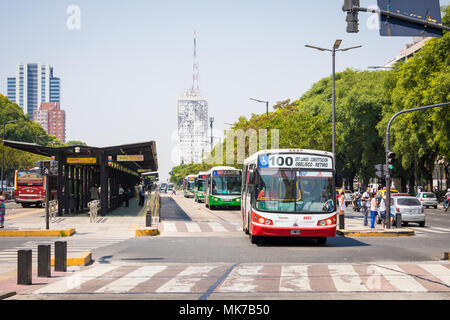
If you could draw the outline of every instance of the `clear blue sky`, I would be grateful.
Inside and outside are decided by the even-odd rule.
[[[366,24],[369,14],[360,13],[360,33],[346,34],[345,13],[341,11],[343,0],[302,1],[296,0],[265,1],[259,0],[222,1],[208,0],[151,1],[61,0],[0,0],[0,38],[2,42],[0,53],[0,92],[6,96],[6,77],[15,75],[16,64],[20,62],[44,62],[54,66],[54,75],[61,78],[61,107],[67,111],[67,140],[81,140],[92,146],[104,146],[155,140],[157,145],[160,177],[165,180],[172,165],[171,152],[176,143],[173,139],[177,124],[176,98],[190,87],[192,80],[193,30],[197,31],[198,55],[200,62],[200,91],[209,102],[209,116],[215,117],[215,128],[222,131],[239,117],[265,112],[265,105],[250,101],[250,97],[269,100],[271,105],[287,98],[296,99],[309,89],[313,83],[331,74],[331,54],[303,47],[308,44],[330,48],[336,39],[343,39],[341,47],[363,45],[360,49],[337,53],[337,72],[348,68],[365,69],[372,65],[381,65],[391,59],[413,39],[406,37],[380,37],[377,30],[370,30]],[[70,15],[65,11],[72,4],[80,7],[81,26],[80,30],[69,30],[66,24]],[[361,1],[361,7],[376,4],[375,0]],[[441,5],[449,4],[449,0],[441,0]]]

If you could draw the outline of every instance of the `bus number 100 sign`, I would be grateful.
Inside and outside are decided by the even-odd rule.
[[[259,167],[292,168],[298,168],[321,169],[332,169],[332,161],[330,157],[311,155],[301,155],[283,154],[278,155],[263,155],[259,157]]]

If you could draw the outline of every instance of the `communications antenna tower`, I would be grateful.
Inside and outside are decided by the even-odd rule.
[[[192,88],[192,92],[199,94],[199,64],[197,56],[196,43],[196,31],[194,31],[194,43],[193,62],[193,77]]]

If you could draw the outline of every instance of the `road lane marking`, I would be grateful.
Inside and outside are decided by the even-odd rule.
[[[438,264],[419,264],[419,266],[428,272],[435,277],[442,281],[445,285],[450,286],[450,269],[447,268],[442,265]]]
[[[224,226],[219,223],[215,222],[210,222],[208,223],[210,227],[211,227],[214,232],[228,232],[228,230],[226,230]]]
[[[157,289],[156,292],[181,292],[185,293],[187,292],[191,292],[196,283],[203,279],[207,278],[207,274],[218,266],[193,266],[185,269],[172,279]]]
[[[119,265],[109,265],[107,266],[103,265],[90,268],[84,271],[78,272],[66,278],[51,284],[43,288],[37,290],[33,292],[34,294],[57,293],[63,293],[70,290],[75,289],[80,289],[81,285],[86,282],[96,278],[119,267]]]
[[[136,270],[125,275],[117,280],[112,282],[94,292],[96,293],[121,292],[127,292],[134,288],[138,285],[148,280],[158,273],[164,271],[168,266],[145,266]]]
[[[329,265],[328,268],[332,279],[336,287],[337,291],[368,291],[368,290],[363,283],[360,278],[358,274],[354,269],[352,265]]]
[[[164,232],[177,232],[177,229],[175,223],[167,222],[163,222],[163,228]]]
[[[194,222],[190,222],[186,223],[186,225],[188,232],[201,232],[201,230],[198,224]]]
[[[404,271],[396,265],[379,265],[380,268],[378,270],[381,274],[390,284],[396,288],[401,291],[412,292],[426,292],[427,290],[411,276]]]
[[[266,275],[266,273],[261,272],[264,266],[260,265],[255,266],[243,266],[235,268],[219,288],[218,292],[256,292],[257,285],[254,283],[258,276]]]
[[[294,265],[284,266],[283,264],[281,272],[279,290],[284,292],[289,291],[312,291],[309,281],[308,276],[308,265]]]

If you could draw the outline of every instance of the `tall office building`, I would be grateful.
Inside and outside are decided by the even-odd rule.
[[[203,157],[209,153],[210,149],[210,145],[208,141],[208,102],[196,92],[189,91],[177,99],[178,111],[178,146],[180,163],[188,164],[189,163],[200,163]]]
[[[24,112],[29,114],[31,118],[34,110],[38,109],[42,102],[60,102],[60,78],[54,77],[53,74],[53,68],[49,64],[27,63],[18,63],[16,71],[16,77],[7,77],[7,94],[9,99],[21,106]]]
[[[203,157],[207,155],[210,151],[210,146],[208,140],[208,102],[200,95],[199,88],[199,67],[196,50],[196,35],[194,32],[194,53],[193,76],[192,88],[177,99],[178,117],[178,140],[179,162],[184,164],[193,163],[200,163]]]
[[[33,120],[41,125],[47,133],[48,135],[52,135],[65,144],[66,137],[65,122],[65,111],[60,109],[60,102],[42,102],[39,108],[33,111]]]

